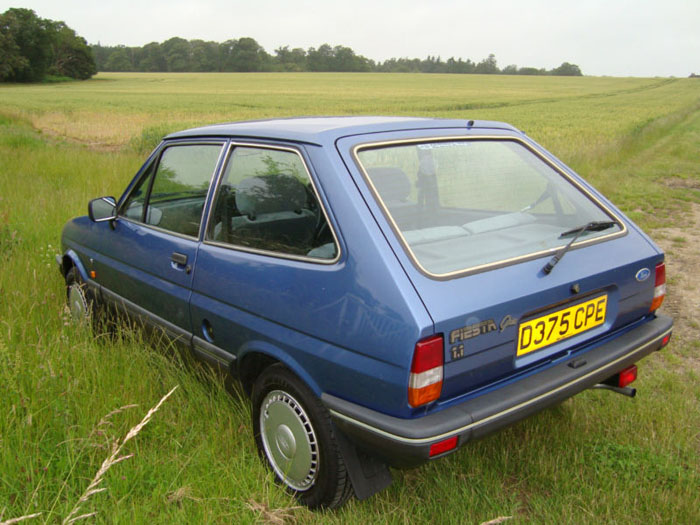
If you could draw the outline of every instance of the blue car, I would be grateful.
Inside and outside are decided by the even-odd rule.
[[[409,467],[450,454],[468,442],[595,386],[633,396],[637,361],[669,343],[673,320],[656,312],[665,296],[664,254],[639,228],[579,176],[517,129],[500,122],[380,117],[280,119],[209,126],[171,134],[156,148],[119,198],[105,197],[89,202],[89,215],[75,218],[64,226],[59,267],[66,281],[68,306],[77,321],[115,310],[163,332],[201,358],[236,376],[252,400],[252,420],[257,450],[280,482],[306,506],[332,508],[340,505],[353,493],[362,500],[391,483],[388,466]]]

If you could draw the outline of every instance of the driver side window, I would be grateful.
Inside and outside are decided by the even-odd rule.
[[[164,149],[158,160],[149,166],[121,209],[120,215],[133,220],[191,237],[198,237],[202,214],[211,179],[222,147],[220,144],[189,144],[171,146]]]

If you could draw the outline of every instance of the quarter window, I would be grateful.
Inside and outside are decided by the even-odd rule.
[[[172,146],[163,151],[157,163],[150,166],[123,206],[121,213],[125,217],[181,234],[194,237],[198,236],[204,206],[211,178],[221,151],[221,145],[201,144]]]
[[[332,260],[338,253],[337,247],[304,164],[299,154],[293,151],[267,148],[241,146],[235,148],[229,158],[217,193],[206,237],[209,241],[245,248],[279,253],[287,255]]]

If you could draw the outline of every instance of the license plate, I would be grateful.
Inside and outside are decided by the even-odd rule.
[[[545,347],[588,330],[604,323],[606,314],[607,300],[607,295],[603,295],[582,303],[547,314],[522,323],[519,328],[519,334],[517,352],[518,357]]]

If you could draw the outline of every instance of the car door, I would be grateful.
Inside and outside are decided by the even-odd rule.
[[[97,278],[107,299],[150,323],[164,328],[170,335],[188,338],[191,330],[188,304],[202,221],[210,188],[223,147],[224,141],[178,142],[164,144],[138,176],[127,193],[120,199],[117,218],[106,233],[102,250],[102,259],[96,262]]]
[[[286,342],[295,338],[295,329],[310,333],[316,328],[323,313],[339,305],[333,293],[319,294],[318,290],[334,290],[337,286],[339,245],[301,154],[293,147],[234,143],[222,170],[219,187],[213,199],[209,221],[198,255],[191,302],[194,350],[202,357],[225,364],[231,361],[243,345],[257,337]]]

